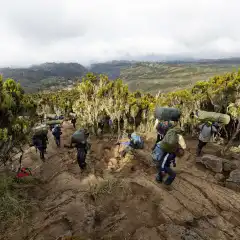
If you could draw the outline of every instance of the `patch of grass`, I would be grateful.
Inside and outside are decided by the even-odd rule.
[[[92,185],[90,185],[90,187],[89,191],[94,200],[104,195],[110,195],[114,193],[117,190],[119,192],[128,190],[127,189],[126,181],[125,183],[124,180],[120,180],[112,177],[113,178],[106,179],[96,184]]]
[[[23,219],[27,213],[27,208],[29,207],[29,203],[24,198],[17,189],[14,188],[14,178],[4,175],[0,175],[0,221],[1,223],[0,232],[4,231],[7,226],[14,222],[23,220]]]

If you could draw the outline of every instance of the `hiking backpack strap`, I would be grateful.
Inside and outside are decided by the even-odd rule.
[[[206,123],[204,123],[201,129],[202,132],[203,129],[206,125]]]

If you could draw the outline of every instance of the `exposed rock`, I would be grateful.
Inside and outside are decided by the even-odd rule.
[[[237,169],[240,168],[240,161],[236,160],[231,160],[233,161],[229,160],[224,160],[223,165],[223,170],[227,172],[229,172]]]
[[[136,230],[136,231],[133,237],[134,240],[160,240],[164,238],[161,238],[157,232],[157,229],[155,228],[149,228],[143,227],[141,228]]]
[[[218,181],[222,181],[226,178],[225,177],[224,175],[220,173],[216,173],[215,175],[215,179]]]
[[[198,161],[205,165],[206,167],[207,168],[213,171],[213,172],[220,173],[222,172],[223,168],[223,162],[226,160],[212,155],[207,155],[209,154],[205,155],[200,159]]]
[[[233,189],[233,190],[240,191],[240,170],[238,169],[235,170],[231,172],[229,177],[226,182],[226,187]]]

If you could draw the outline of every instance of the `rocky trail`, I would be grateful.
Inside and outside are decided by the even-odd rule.
[[[128,155],[123,159],[118,158],[118,146],[114,145],[117,140],[111,140],[106,136],[101,140],[91,137],[92,148],[87,157],[87,169],[82,172],[76,162],[76,150],[62,147],[60,149],[56,147],[53,138],[49,135],[50,142],[45,162],[41,161],[33,148],[24,154],[23,165],[35,169],[33,174],[43,182],[27,190],[35,203],[31,216],[19,226],[12,226],[1,239],[22,240],[58,240],[62,239],[101,240],[176,240],[180,239],[189,240],[236,240],[240,239],[240,193],[224,186],[224,180],[229,177],[219,169],[220,164],[224,168],[231,167],[231,161],[227,162],[221,160],[205,160],[210,157],[202,158],[201,163],[197,163],[194,155],[197,141],[191,139],[187,141],[188,152],[183,159],[177,161],[177,177],[170,190],[155,182],[156,169],[151,165],[150,156],[150,150],[154,141],[153,137],[149,136],[146,139],[146,149],[135,151],[134,156]],[[74,130],[70,124],[64,122],[62,140],[62,145],[69,143],[69,138]],[[216,154],[220,150],[217,146],[209,145],[204,152],[208,154]],[[236,170],[239,166],[235,158],[234,162]]]

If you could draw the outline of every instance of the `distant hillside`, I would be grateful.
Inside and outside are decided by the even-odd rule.
[[[46,63],[39,65],[35,65],[28,68],[0,68],[0,74],[2,73],[5,78],[12,78],[21,83],[26,92],[34,92],[40,90],[53,90],[61,88],[70,87],[84,75],[88,72],[93,72],[97,74],[104,74],[108,75],[110,79],[121,78],[128,84],[131,90],[139,89],[148,92],[155,93],[160,90],[165,91],[170,91],[179,88],[185,88],[186,86],[194,84],[197,80],[206,80],[214,75],[236,70],[240,67],[240,58],[219,59],[215,60],[209,59],[196,60],[188,58],[178,60],[169,60],[165,62],[147,61],[143,62],[129,61],[115,61],[100,63],[96,63],[87,68],[77,63]]]
[[[114,79],[119,77],[122,69],[131,67],[134,63],[133,61],[113,61],[109,62],[92,64],[89,69],[90,72],[93,72],[99,74],[104,74],[108,75],[110,79]]]
[[[227,59],[223,60],[200,60],[203,62],[186,63],[188,62],[176,63],[177,62],[167,63],[145,62],[137,63],[130,68],[122,69],[121,72],[120,77],[128,84],[130,89],[133,90],[140,89],[147,92],[156,93],[160,90],[163,91],[172,91],[178,88],[184,88],[195,83],[197,81],[202,80],[206,80],[211,77],[215,75],[220,74],[231,71],[235,71],[239,69],[240,65],[240,59],[236,60],[232,59],[228,60]]]
[[[1,68],[0,73],[3,74],[4,78],[12,78],[17,81],[21,83],[24,88],[26,92],[33,92],[39,89],[44,89],[52,87],[61,88],[70,85],[85,74],[88,71],[85,67],[77,63],[46,63],[39,65],[35,65],[28,68]]]

